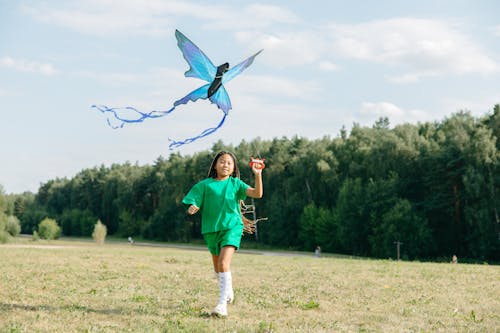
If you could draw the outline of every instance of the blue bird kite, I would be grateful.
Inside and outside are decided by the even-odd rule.
[[[121,128],[127,123],[137,123],[149,118],[157,118],[162,117],[172,112],[178,106],[182,104],[186,104],[190,101],[194,102],[200,99],[208,99],[220,109],[224,112],[223,117],[217,126],[206,129],[198,135],[181,141],[170,140],[169,148],[173,149],[182,145],[187,144],[213,133],[222,126],[232,106],[227,92],[223,84],[228,82],[235,77],[252,64],[255,57],[263,51],[261,50],[232,68],[229,68],[229,64],[225,63],[217,67],[213,65],[210,59],[190,40],[183,34],[176,29],[175,34],[178,46],[190,67],[184,74],[187,77],[192,77],[202,79],[208,83],[191,92],[184,97],[174,102],[173,107],[168,110],[156,110],[146,113],[140,111],[133,107],[125,107],[111,108],[104,105],[92,105],[103,113],[110,113],[120,124],[114,127],[108,117],[107,121],[109,126],[113,128]],[[127,118],[121,115],[125,112],[132,112],[136,114],[136,118]]]

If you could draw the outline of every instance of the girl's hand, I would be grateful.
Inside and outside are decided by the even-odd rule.
[[[187,211],[188,214],[191,215],[196,214],[194,213],[198,212],[199,208],[193,205],[190,205]]]
[[[257,175],[262,174],[262,169],[263,169],[262,165],[261,165],[257,163],[253,163],[252,166],[252,173],[253,171],[254,175]]]
[[[249,164],[252,169],[252,170],[255,175],[260,174],[262,173],[262,169],[264,169],[265,168],[264,159],[254,158],[252,157],[250,162]]]

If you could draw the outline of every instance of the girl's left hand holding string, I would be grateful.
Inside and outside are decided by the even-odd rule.
[[[258,164],[254,163],[252,166],[252,171],[255,175],[262,174],[262,169]]]
[[[262,174],[262,171],[265,167],[264,160],[258,159],[254,159],[252,158],[250,165],[252,170],[255,175]]]

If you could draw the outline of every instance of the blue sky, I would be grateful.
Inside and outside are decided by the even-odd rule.
[[[174,31],[179,29],[205,52],[216,66],[227,61],[233,65],[264,48],[251,67],[226,85],[233,107],[223,127],[213,135],[175,150],[186,156],[210,148],[217,140],[235,144],[258,137],[265,139],[298,136],[314,139],[328,135],[335,138],[343,126],[350,130],[353,122],[370,127],[378,117],[388,116],[392,125],[408,122],[439,121],[459,110],[468,110],[475,116],[486,115],[500,99],[500,2],[494,0],[348,1],[200,1],[120,0],[18,1],[0,0],[0,183],[8,194],[37,190],[40,184],[57,177],[72,177],[82,169],[125,162],[151,164],[160,156],[169,157],[168,138],[184,139],[218,123],[223,113],[207,101],[189,103],[168,116],[115,130],[107,126],[105,116],[89,106],[96,104],[115,106],[134,106],[143,110],[169,109],[174,101],[201,85],[203,81],[182,76],[188,68],[177,46]]]

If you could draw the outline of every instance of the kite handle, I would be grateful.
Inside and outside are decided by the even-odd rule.
[[[251,157],[251,159],[249,163],[249,166],[252,167],[255,165],[256,168],[259,169],[264,169],[265,167],[264,159],[260,158],[257,158]]]

